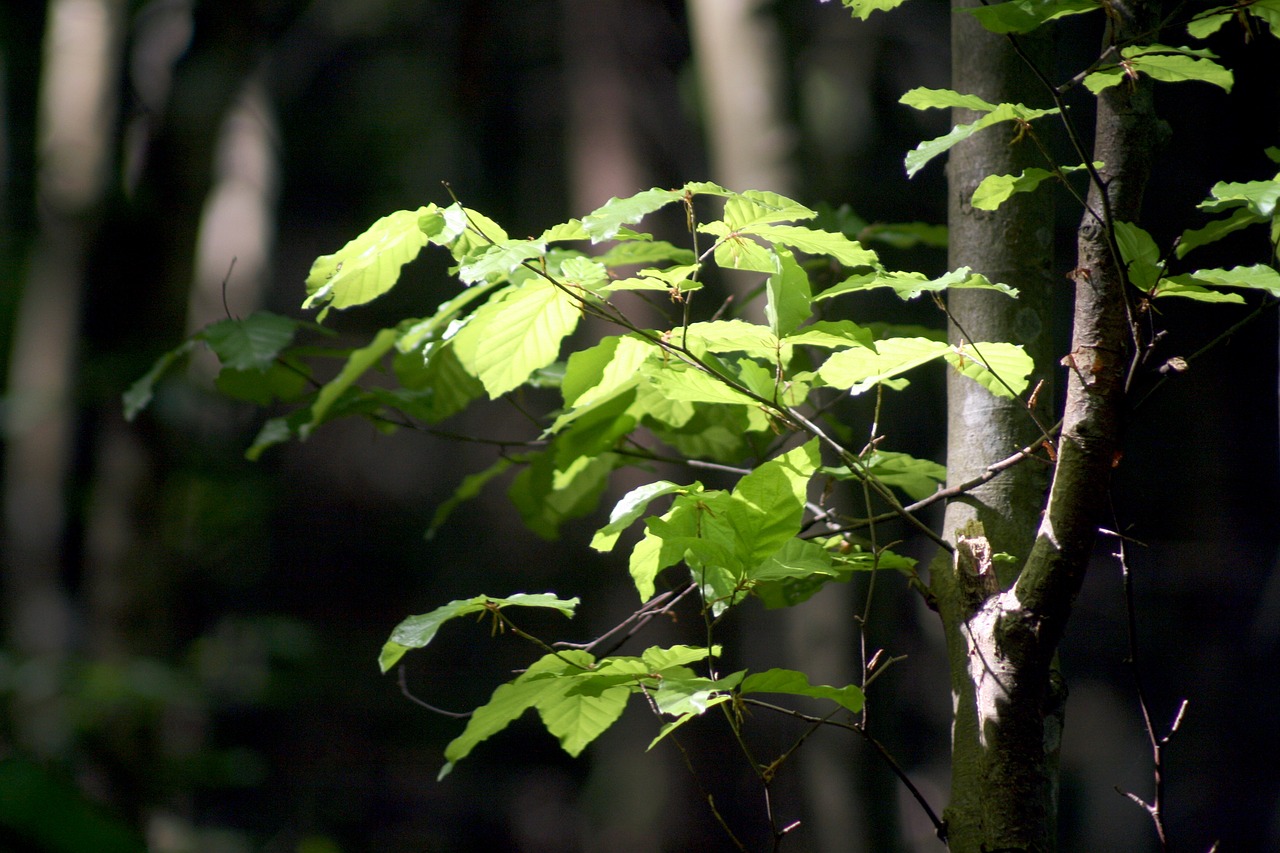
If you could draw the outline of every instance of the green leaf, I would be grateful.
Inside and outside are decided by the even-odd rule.
[[[875,451],[863,460],[864,471],[886,485],[899,488],[913,500],[921,500],[935,493],[938,487],[946,481],[946,467],[929,460],[915,458],[906,453],[885,451]]]
[[[806,501],[809,482],[821,461],[816,438],[763,464],[739,481],[732,494],[733,500],[727,520],[736,534],[736,545],[745,564],[753,565],[771,556],[799,531]]]
[[[582,227],[594,243],[614,238],[624,225],[637,223],[647,215],[673,202],[683,199],[687,191],[694,194],[729,195],[728,191],[717,185],[703,182],[688,184],[684,187],[670,190],[655,188],[641,192],[626,198],[613,197],[597,210],[582,219]]]
[[[465,409],[470,403],[484,394],[484,386],[463,367],[456,357],[451,341],[429,343],[423,352],[398,353],[393,361],[394,374],[402,387],[397,389],[369,388],[369,392],[390,407],[398,409],[429,424],[437,423]]]
[[[563,338],[574,330],[581,315],[576,301],[548,281],[537,279],[503,292],[479,308],[453,339],[456,353],[463,366],[480,380],[491,398],[496,398],[526,382],[534,371],[547,366],[557,358]]]
[[[683,265],[693,265],[696,261],[696,257],[692,250],[675,246],[668,241],[635,241],[619,243],[597,259],[607,267],[612,267],[639,265],[653,265],[666,262]]]
[[[755,566],[748,569],[747,576],[750,580],[763,583],[822,575],[831,578],[837,574],[833,569],[833,557],[827,550],[814,541],[800,539],[793,536],[784,543],[779,550]]]
[[[781,244],[806,253],[831,256],[845,266],[873,266],[878,264],[878,256],[872,251],[864,248],[857,242],[840,233],[824,231],[801,226],[779,225],[754,225],[739,229],[744,233],[754,234],[776,244]]]
[[[601,288],[602,293],[623,290],[652,290],[671,291],[678,293],[699,289],[702,285],[694,279],[702,265],[695,263],[687,265],[680,265],[664,268],[647,268],[641,270],[633,277],[613,281]]]
[[[1162,279],[1151,296],[1155,298],[1168,297],[1179,297],[1201,302],[1214,303],[1244,304],[1245,300],[1239,293],[1228,293],[1208,288],[1197,282],[1190,275]]]
[[[918,88],[906,93],[900,100],[904,104],[920,109],[943,107],[958,107],[986,113],[974,122],[954,126],[951,131],[943,136],[921,142],[915,149],[906,155],[905,162],[908,177],[912,177],[931,160],[947,151],[955,145],[982,130],[1005,121],[1029,122],[1041,117],[1058,113],[1056,108],[1036,109],[1015,103],[1004,103],[993,105],[975,96],[965,95],[949,90],[937,90]]]
[[[822,380],[835,387],[847,387],[855,396],[886,380],[941,357],[952,350],[948,344],[923,338],[890,338],[877,342],[876,349],[854,348],[834,353],[817,371]]]
[[[974,15],[986,30],[1000,34],[1029,32],[1052,20],[1066,16],[1080,14],[1098,10],[1103,7],[1095,0],[1013,0],[1013,1],[978,7],[966,8],[960,10]]]
[[[646,531],[634,548],[629,559],[629,571],[642,601],[647,601],[654,596],[656,577],[660,572],[684,559],[684,548],[665,539],[655,531],[660,530],[669,537],[673,532],[687,536],[695,536],[697,531],[697,504],[706,494],[699,488],[677,498],[667,512],[657,519],[650,518],[645,520]]]
[[[986,342],[964,346],[960,352],[952,351],[946,354],[945,359],[962,374],[976,381],[996,397],[1007,399],[1016,397],[1025,391],[1029,384],[1029,378],[1035,367],[1034,362],[1021,346],[1009,343],[995,342]]]
[[[804,673],[791,670],[774,668],[765,672],[748,675],[743,681],[739,689],[742,695],[757,693],[776,693],[832,700],[853,713],[859,713],[864,705],[864,697],[861,689],[854,685],[837,688],[824,685],[811,685]]]
[[[258,312],[242,320],[228,319],[217,322],[201,330],[195,337],[206,342],[218,357],[223,366],[235,370],[264,370],[272,365],[281,352],[290,344],[300,323],[296,320],[267,312]]]
[[[174,364],[191,352],[197,341],[193,337],[161,355],[146,373],[132,384],[122,395],[125,421],[132,422],[137,416],[152,400],[155,386]]]
[[[458,275],[463,282],[469,285],[484,281],[502,281],[525,262],[545,255],[547,250],[546,242],[530,240],[509,240],[489,246],[470,256],[460,267]]]
[[[986,113],[997,109],[995,105],[975,95],[962,93],[949,89],[935,89],[924,87],[917,87],[905,93],[900,99],[900,103],[918,110],[937,108],[943,109],[960,108]]]
[[[234,399],[243,400],[261,406],[266,406],[276,401],[294,401],[304,396],[308,389],[308,375],[295,365],[272,363],[267,369],[237,370],[226,368],[222,369],[214,380],[218,392]]]
[[[948,244],[948,226],[918,222],[909,223],[877,223],[867,226],[859,236],[863,241],[884,243],[894,248],[904,249],[922,245],[937,248],[946,248]]]
[[[921,272],[879,270],[873,273],[854,275],[818,294],[814,299],[826,299],[849,292],[869,290],[888,287],[893,289],[900,299],[909,300],[927,292],[940,292],[947,289],[991,289],[1015,298],[1019,294],[1016,289],[1002,283],[993,283],[980,274],[973,273],[966,265],[932,280]]]
[[[851,346],[874,347],[872,331],[851,321],[818,321],[799,331],[787,336],[784,342],[791,345],[806,345],[832,349],[841,349]]]
[[[1204,39],[1216,32],[1226,23],[1234,18],[1234,14],[1229,7],[1219,7],[1218,9],[1199,12],[1196,18],[1187,24],[1187,31],[1193,38]]]
[[[845,7],[849,9],[854,17],[865,20],[875,11],[888,11],[894,9],[903,4],[907,0],[842,0]]]
[[[1262,218],[1269,218],[1275,215],[1280,197],[1280,175],[1276,179],[1265,181],[1239,182],[1219,182],[1210,189],[1211,197],[1197,206],[1212,213],[1243,205],[1251,212]]]
[[[501,609],[511,606],[533,607],[555,609],[571,619],[579,602],[578,598],[562,599],[552,593],[535,594],[517,593],[508,597],[500,598],[483,595],[452,601],[426,614],[408,617],[394,629],[379,658],[381,670],[384,674],[391,669],[408,650],[428,646],[443,624],[455,618],[486,612],[494,608]]]
[[[1161,262],[1160,251],[1154,240],[1145,230],[1131,223],[1115,222],[1114,227],[1117,244],[1125,264],[1131,284],[1145,292],[1153,289],[1163,273],[1164,269]]]
[[[594,663],[594,658],[588,653],[578,650],[566,650],[544,656],[513,681],[499,686],[493,693],[489,702],[474,711],[463,733],[448,744],[444,753],[448,763],[442,768],[438,778],[442,778],[449,773],[456,762],[469,755],[476,745],[501,731],[531,708],[538,708],[540,713],[549,708],[554,715],[565,703],[573,704],[566,694],[579,685],[572,676],[584,671]],[[601,713],[608,707],[617,707],[616,696],[611,696],[609,700],[599,703]],[[570,726],[565,734],[572,735],[572,720],[559,721]],[[578,696],[578,700],[585,702],[597,697]],[[598,713],[592,722],[600,722]],[[625,694],[628,688],[617,688]]]
[[[559,528],[567,521],[587,515],[595,509],[608,483],[609,474],[622,462],[619,457],[608,453],[593,457],[580,456],[562,468],[557,467],[553,448],[551,452],[537,455],[528,467],[515,477],[508,491],[508,497],[519,512],[526,526],[534,533],[547,540],[555,540],[559,535]]]
[[[1184,231],[1179,240],[1176,249],[1176,255],[1180,259],[1193,249],[1216,241],[1239,230],[1265,221],[1247,207],[1236,208],[1228,217],[1212,221],[1202,228]]]
[[[1171,281],[1181,284],[1199,284],[1217,287],[1224,287],[1260,290],[1274,297],[1280,295],[1280,272],[1269,266],[1262,264],[1247,267],[1239,266],[1229,269],[1205,269],[1197,270],[1189,275],[1176,277]]]
[[[1031,167],[1016,175],[988,175],[975,189],[971,201],[972,206],[977,209],[994,210],[1013,195],[1019,193],[1034,192],[1045,179],[1057,177],[1059,173],[1043,169]],[[1085,169],[1083,165],[1063,167],[1058,171],[1064,175]],[[1094,168],[1101,168],[1104,164],[1100,162],[1093,162]]]
[[[644,365],[641,375],[649,380],[657,391],[668,400],[696,403],[720,403],[755,406],[756,401],[730,384],[727,379],[719,379],[683,363],[672,362],[664,366],[649,364]]]
[[[653,500],[671,494],[685,493],[691,488],[668,481],[660,480],[633,489],[621,498],[611,511],[608,523],[597,531],[590,544],[593,549],[603,552],[611,551],[622,531],[628,528],[644,514]],[[697,489],[701,489],[700,484],[694,484]]]
[[[655,345],[636,336],[609,336],[595,346],[572,353],[568,360],[561,390],[566,408],[589,406],[639,382],[639,370],[649,357],[658,351]],[[563,425],[558,421],[551,431],[558,431]]]
[[[722,221],[715,221],[699,226],[699,230],[717,236],[717,241],[714,253],[715,262],[723,268],[760,272],[770,274],[776,269],[772,251],[750,237],[747,232],[735,230]]]
[[[742,193],[730,195],[726,201],[724,211],[724,222],[731,231],[741,231],[752,227],[774,223],[813,219],[818,213],[793,200],[775,193],[750,190]]]
[[[696,354],[741,352],[773,360],[777,358],[782,342],[770,328],[742,320],[715,320],[690,324],[683,333],[677,332],[674,336],[676,341],[681,342]]]
[[[314,262],[305,283],[308,296],[301,307],[308,308],[321,306],[343,309],[371,301],[396,285],[402,266],[416,258],[428,239],[419,226],[419,219],[435,210],[434,205],[413,211],[403,210],[381,218],[362,234],[348,243],[336,253],[322,256]]]
[[[466,476],[451,496],[438,506],[423,538],[431,540],[456,508],[463,503],[476,497],[488,482],[502,474],[518,461],[508,458],[499,458],[488,469]]]
[[[322,387],[311,407],[309,422],[301,427],[299,434],[304,439],[317,427],[326,421],[330,409],[342,394],[349,388],[366,372],[383,358],[394,346],[399,333],[394,329],[382,329],[370,344],[352,352],[337,376]]]
[[[1121,49],[1122,63],[1087,75],[1084,81],[1086,87],[1095,94],[1120,83],[1128,73],[1137,72],[1144,73],[1156,80],[1166,82],[1200,81],[1210,83],[1230,92],[1234,82],[1232,73],[1212,59],[1214,55],[1207,51],[1197,51],[1161,45],[1132,45]]]

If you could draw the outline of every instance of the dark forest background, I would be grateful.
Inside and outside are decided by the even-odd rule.
[[[0,849],[20,851],[615,851],[721,849],[725,844],[675,751],[642,752],[656,726],[639,712],[573,762],[529,719],[491,741],[437,784],[442,749],[463,723],[418,708],[375,663],[381,644],[400,619],[462,596],[553,590],[587,600],[577,621],[543,627],[586,640],[638,605],[621,564],[587,550],[592,520],[570,526],[556,543],[528,534],[494,488],[425,542],[430,517],[463,476],[491,462],[491,449],[409,430],[383,436],[364,424],[338,424],[250,464],[242,455],[268,413],[215,394],[209,364],[197,357],[134,424],[124,423],[119,395],[163,353],[204,323],[262,308],[298,316],[308,267],[390,211],[450,200],[442,182],[518,236],[588,212],[612,196],[704,178],[849,208],[866,221],[944,221],[944,171],[935,165],[908,183],[901,157],[920,140],[946,132],[948,117],[897,105],[907,88],[948,85],[948,5],[924,0],[860,23],[837,3],[640,0],[222,0],[57,0],[0,6],[0,375],[4,375],[0,686]],[[1186,719],[1167,752],[1168,824],[1180,850],[1280,850],[1280,774],[1276,773],[1280,610],[1276,316],[1271,309],[1243,326],[1135,411],[1115,496],[1117,521],[1132,538],[1142,672],[1159,726],[1188,698]],[[1063,846],[1065,851],[1154,850],[1149,818],[1114,789],[1148,790],[1151,766],[1129,666],[1119,567],[1101,551],[1084,588],[1061,657],[1071,692],[1064,749]],[[1214,43],[1238,74],[1231,96],[1194,84],[1165,89],[1162,112],[1175,130],[1148,198],[1151,231],[1167,243],[1215,181],[1270,178],[1264,147],[1280,143],[1280,52],[1271,38],[1245,45],[1237,30]],[[786,786],[783,806],[807,821],[788,850],[941,850],[928,824],[864,745],[824,734],[816,761]],[[879,596],[873,635],[891,654],[909,654],[871,705],[877,732],[938,808],[945,804],[949,693],[938,625],[904,587]],[[453,625],[428,652],[408,656],[405,680],[415,696],[456,711],[475,707],[529,652],[509,639]],[[432,309],[455,291],[442,258],[426,255],[388,297],[328,321],[346,341]],[[937,459],[945,438],[940,377],[922,378],[891,414],[902,448]],[[1252,307],[1172,306],[1164,355],[1190,355],[1246,316]],[[758,809],[710,727],[697,735],[703,780],[730,814],[749,822]],[[758,615],[740,630],[787,637],[800,666],[829,654],[821,639],[798,643],[778,616]],[[1060,67],[1073,74],[1098,37],[1087,22],[1060,26]],[[455,432],[497,435],[521,427],[513,411],[489,408],[446,425]],[[858,309],[941,327],[936,309],[888,300]],[[1064,195],[1057,208],[1064,290],[1078,214]],[[926,248],[894,255],[900,266],[941,271],[946,253]],[[768,91],[776,108],[752,114],[752,97]],[[738,70],[713,71],[726,43]]]

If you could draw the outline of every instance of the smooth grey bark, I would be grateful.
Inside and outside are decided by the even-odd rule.
[[[1092,160],[1108,164],[1101,177],[1105,194],[1094,184],[1078,234],[1072,343],[1066,359],[1066,403],[1047,506],[1035,496],[1033,484],[1018,485],[1012,477],[1035,477],[1034,462],[1025,462],[992,483],[1011,478],[1002,488],[978,491],[965,511],[948,512],[948,533],[959,536],[952,564],[936,566],[932,581],[948,639],[954,698],[952,802],[946,812],[948,842],[952,851],[1056,850],[1056,761],[1065,691],[1053,668],[1054,655],[1091,553],[1120,439],[1125,379],[1134,349],[1123,272],[1111,241],[1111,222],[1136,220],[1148,174],[1155,126],[1148,81],[1109,89],[1100,96]],[[986,465],[1028,443],[1025,432],[999,433],[1003,420],[992,411],[971,422],[961,397],[951,432],[987,432],[995,438],[984,459],[948,458],[955,477],[965,479],[967,465]],[[1135,18],[1150,18],[1159,4],[1138,2],[1121,13],[1109,37],[1111,45],[1145,30]],[[1019,233],[1052,224],[1021,218],[1015,230],[989,232],[984,239],[996,252],[1013,244]],[[1014,577],[998,575],[990,559],[994,550],[1026,558]],[[958,19],[954,46],[960,54],[980,51],[979,36],[966,33],[969,22]],[[974,240],[964,209],[953,209],[952,242]],[[993,67],[1020,78],[1030,74],[1007,55]],[[975,338],[985,335],[986,317],[960,321]],[[965,187],[958,181],[967,171],[963,165],[953,168],[953,195]],[[976,92],[991,101],[1018,99],[1007,92],[990,93]],[[983,524],[958,530],[957,522],[968,514]],[[966,56],[958,56],[957,73],[967,73]],[[949,448],[959,454],[969,443],[959,441]],[[1017,170],[989,164],[985,172]]]

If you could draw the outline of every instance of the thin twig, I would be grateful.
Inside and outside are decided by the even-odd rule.
[[[457,719],[463,719],[470,718],[474,712],[453,712],[442,709],[428,703],[413,694],[408,687],[405,664],[401,664],[398,668],[398,681],[401,692],[410,701],[436,714]]]
[[[945,843],[947,835],[945,822],[940,818],[914,783],[885,747],[858,724],[814,716],[759,700],[743,697],[742,703],[770,710],[808,722],[832,726],[855,732],[863,738],[877,753],[908,790],[933,824],[937,837]]]

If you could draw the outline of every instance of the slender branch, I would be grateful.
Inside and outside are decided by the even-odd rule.
[[[587,643],[577,644],[566,642],[557,642],[551,645],[558,648],[586,650],[601,658],[610,655],[641,630],[656,617],[667,614],[684,598],[697,589],[697,585],[691,582],[678,591],[668,591],[658,594],[638,610],[613,628]],[[596,650],[596,646],[623,630],[627,630],[614,642],[601,650]]]
[[[398,682],[402,695],[412,702],[436,714],[457,719],[463,719],[470,718],[474,712],[453,712],[442,709],[428,703],[418,697],[411,692],[407,684],[406,668],[402,663],[398,668]]]
[[[1138,650],[1136,606],[1133,591],[1132,572],[1128,562],[1126,548],[1127,537],[1108,531],[1099,531],[1113,536],[1117,542],[1115,556],[1121,569],[1123,592],[1125,601],[1128,643],[1128,661],[1133,679],[1145,730],[1151,750],[1154,788],[1152,799],[1149,803],[1135,793],[1125,791],[1117,787],[1117,791],[1145,810],[1152,820],[1161,852],[1166,853],[1170,847],[1163,816],[1165,786],[1163,750],[1180,727],[1189,702],[1182,700],[1172,722],[1163,736],[1157,735],[1152,719],[1149,702],[1144,687]]]
[[[818,717],[760,700],[743,697],[741,701],[746,704],[780,713],[807,722],[836,727],[857,733],[870,745],[904,785],[925,813],[933,825],[938,838],[945,842],[947,835],[945,822],[939,817],[921,792],[883,744],[873,737],[860,725],[822,717]]]

